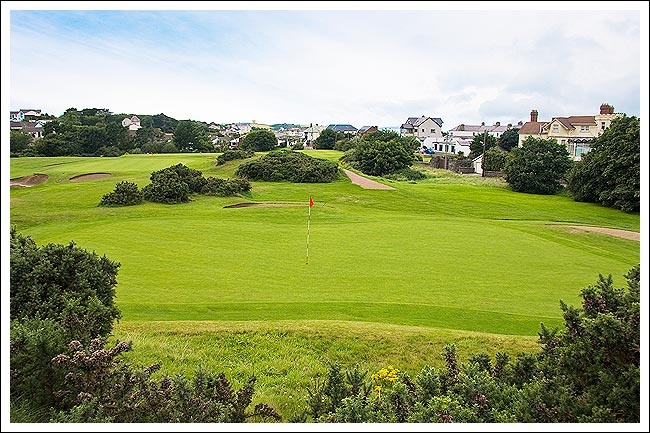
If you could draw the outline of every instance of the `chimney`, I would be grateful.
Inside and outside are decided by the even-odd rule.
[[[485,122],[483,122],[482,121],[481,126],[485,126]]]
[[[533,109],[530,114],[531,122],[537,122],[538,116],[538,111],[534,109]]]
[[[495,126],[498,126],[496,127],[500,126],[500,122],[498,120],[495,124]]]
[[[614,114],[614,107],[606,103],[602,103],[600,107],[600,114]]]
[[[464,131],[465,129],[465,125],[463,124],[462,123],[459,127],[459,131]]]
[[[519,120],[521,121],[518,121],[517,125],[519,126],[523,126],[523,121]]]

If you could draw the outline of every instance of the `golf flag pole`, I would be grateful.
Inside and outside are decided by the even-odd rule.
[[[310,228],[310,222],[311,208],[314,204],[312,197],[312,196],[309,197],[308,216],[307,239],[306,258],[306,264],[308,264],[309,260],[309,248]]]

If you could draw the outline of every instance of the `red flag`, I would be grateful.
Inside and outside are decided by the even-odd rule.
[[[313,202],[312,196],[310,196],[309,201],[309,207],[312,207],[314,204],[314,200]]]

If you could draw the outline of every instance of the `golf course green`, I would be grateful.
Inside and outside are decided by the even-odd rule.
[[[547,196],[511,192],[503,180],[459,175],[422,166],[429,178],[416,182],[380,180],[395,190],[369,190],[353,184],[342,172],[338,181],[326,184],[252,182],[252,191],[241,197],[192,196],[190,203],[169,205],[148,202],[130,207],[98,207],[99,200],[123,179],[145,187],[152,172],[180,163],[202,171],[204,176],[232,177],[241,160],[215,166],[216,154],[164,154],[112,157],[11,158],[11,179],[42,173],[48,180],[29,187],[11,187],[10,225],[40,244],[75,242],[78,246],[120,263],[116,301],[123,315],[113,332],[115,340],[133,340],[132,360],[144,365],[162,360],[164,373],[191,372],[200,366],[217,369],[238,381],[254,373],[258,378],[256,399],[271,403],[283,414],[298,412],[311,377],[325,370],[325,362],[357,363],[370,370],[391,364],[404,371],[416,371],[426,364],[442,364],[442,346],[455,342],[462,357],[473,352],[519,352],[536,350],[540,322],[552,327],[562,324],[560,301],[579,306],[581,289],[596,282],[599,274],[612,274],[616,286],[624,286],[624,274],[640,260],[640,242],[567,227],[582,225],[639,231],[640,216],[592,204],[575,202],[566,194]],[[335,151],[304,151],[310,155],[335,161],[343,154]],[[273,206],[226,207],[243,202],[277,204]],[[96,173],[87,179],[73,177]]]

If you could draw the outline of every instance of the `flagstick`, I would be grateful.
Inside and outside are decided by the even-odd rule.
[[[308,208],[308,221],[307,240],[306,260],[306,264],[308,264],[309,258],[309,247],[310,227],[310,219],[311,209],[311,205],[309,205]]]

